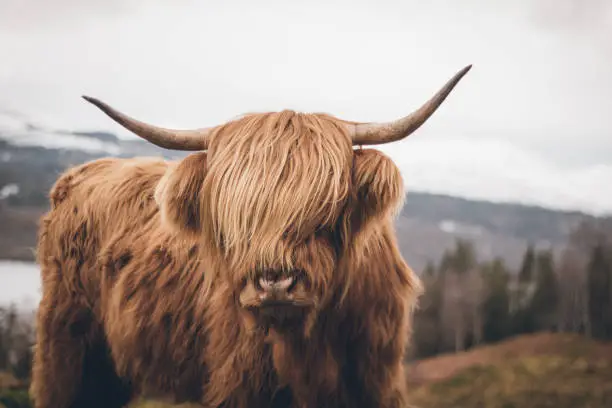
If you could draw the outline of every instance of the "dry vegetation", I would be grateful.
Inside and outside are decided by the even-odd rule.
[[[612,343],[597,342],[578,335],[562,334],[536,334],[512,339],[497,345],[487,346],[459,354],[442,356],[423,361],[412,368],[412,398],[415,406],[425,408],[445,408],[449,407],[478,408],[600,408],[612,406]]]
[[[519,336],[494,345],[485,345],[460,354],[450,353],[419,361],[409,364],[410,382],[414,385],[424,385],[446,380],[466,369],[478,365],[493,365],[520,358],[527,358],[545,356],[562,356],[572,359],[586,359],[590,361],[599,361],[612,360],[612,343],[595,341],[576,334],[548,333],[540,333],[531,335]]]

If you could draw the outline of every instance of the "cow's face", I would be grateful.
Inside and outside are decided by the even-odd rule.
[[[207,153],[194,153],[170,169],[158,186],[156,197],[160,204],[165,221],[177,231],[194,235],[202,242],[203,251],[212,255],[221,269],[215,279],[225,279],[235,288],[237,303],[264,323],[275,325],[298,323],[325,303],[330,294],[342,288],[349,276],[339,270],[339,264],[349,251],[355,235],[366,230],[368,224],[375,223],[399,205],[403,196],[402,181],[397,167],[385,156],[374,150],[353,150],[351,139],[342,122],[326,115],[302,114],[286,111],[244,117],[215,130]]]
[[[325,115],[300,114],[290,111],[246,116],[218,127],[186,131],[164,129],[135,120],[93,98],[85,97],[127,129],[159,146],[172,149],[200,151],[173,165],[161,179],[155,193],[164,225],[178,234],[190,235],[201,241],[202,257],[209,259],[207,275],[226,287],[233,288],[238,305],[270,324],[302,320],[305,313],[309,316],[328,300],[330,293],[342,293],[352,278],[346,259],[354,260],[376,251],[372,246],[385,245],[382,239],[370,247],[367,242],[368,232],[400,204],[403,195],[401,178],[395,165],[380,152],[353,150],[353,146],[393,142],[406,137],[422,125],[436,110],[471,66],[460,71],[420,108],[408,116],[392,122],[379,124],[347,122]]]
[[[215,136],[209,150],[208,174],[203,185],[204,206],[207,210],[204,234],[227,263],[227,269],[236,287],[241,289],[238,300],[241,305],[266,320],[299,318],[305,310],[315,308],[321,301],[325,289],[330,284],[338,257],[337,242],[333,235],[349,197],[351,180],[352,148],[350,137],[334,120],[323,115],[308,115],[286,111],[244,117],[223,127]]]

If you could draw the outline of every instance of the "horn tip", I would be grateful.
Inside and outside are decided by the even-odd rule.
[[[95,103],[97,100],[98,99],[85,95],[81,95],[82,98],[86,101],[91,103]]]
[[[90,96],[84,95],[80,96],[86,101],[90,103],[100,109],[106,112],[107,111],[111,109],[105,104],[105,103],[98,99]]]
[[[465,74],[469,71],[470,71],[473,65],[474,64],[470,64],[466,66],[460,71],[461,74]]]

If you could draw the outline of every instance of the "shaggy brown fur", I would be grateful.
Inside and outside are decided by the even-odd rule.
[[[285,112],[248,115],[216,128],[208,151],[195,153],[174,164],[158,159],[103,159],[77,166],[61,176],[50,192],[52,208],[41,222],[38,257],[42,268],[43,294],[38,314],[38,331],[31,392],[37,408],[124,407],[136,394],[170,395],[177,401],[197,401],[206,407],[244,408],[249,407],[406,407],[406,384],[403,364],[404,350],[410,334],[409,319],[421,285],[399,253],[392,222],[404,196],[401,175],[391,160],[376,150],[354,150],[341,122],[327,115]],[[256,270],[267,269],[303,270],[305,280],[297,296],[303,304],[301,316],[290,324],[272,323],[248,307]]]

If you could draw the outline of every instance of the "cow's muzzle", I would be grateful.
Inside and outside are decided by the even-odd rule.
[[[311,294],[309,282],[305,274],[300,271],[291,271],[285,272],[267,271],[263,273],[255,274],[254,278],[248,280],[240,295],[240,305],[261,317],[267,318],[279,323],[287,319],[301,317],[311,307],[316,303]]]

